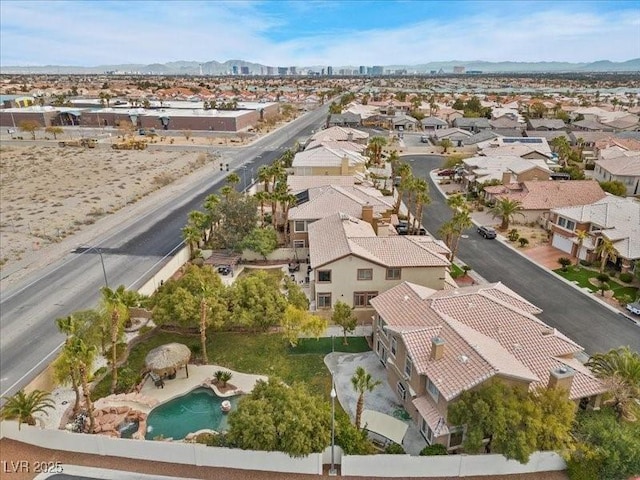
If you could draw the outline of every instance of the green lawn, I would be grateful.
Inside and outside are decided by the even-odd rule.
[[[460,277],[464,275],[464,270],[455,264],[451,263],[451,277],[455,279]]]
[[[279,377],[288,384],[299,382],[306,383],[311,393],[322,395],[328,398],[331,387],[330,374],[323,361],[324,356],[331,351],[331,338],[311,339],[302,339],[297,348],[291,348],[280,334],[260,333],[249,333],[213,332],[209,335],[207,347],[209,363],[219,365],[239,372]],[[165,343],[180,342],[190,347],[199,345],[199,336],[181,336],[175,333],[158,332],[148,340],[137,345],[133,348],[125,366],[135,372],[143,371],[146,354],[152,349]],[[335,337],[335,351],[360,352],[370,350],[364,337],[350,337],[348,346],[342,346],[342,338]],[[108,394],[111,376],[107,375],[94,390],[94,399]]]
[[[586,269],[585,268],[572,266],[565,273],[561,268],[553,271],[569,281],[576,282],[582,288],[589,288],[592,292],[596,292],[599,290],[596,286],[589,282],[589,279],[597,277],[598,273],[597,271]],[[612,279],[608,281],[611,290],[613,290],[615,298],[621,300],[628,296],[634,299],[638,293],[638,289],[635,287],[623,285]]]

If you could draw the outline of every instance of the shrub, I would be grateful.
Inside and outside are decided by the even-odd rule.
[[[558,263],[562,266],[562,271],[567,271],[568,266],[572,264],[572,262],[569,258],[565,257],[561,257],[558,259]]]
[[[632,282],[634,277],[632,273],[626,272],[622,273],[620,273],[619,278],[622,282],[627,283],[628,283]]]
[[[140,375],[130,369],[126,367],[118,370],[118,376],[116,388],[116,393],[127,393],[131,391],[141,380]]]
[[[508,235],[508,239],[513,242],[517,241],[520,236],[517,229],[513,229],[509,231]]]
[[[228,381],[232,378],[232,374],[231,372],[222,370],[219,370],[214,373],[214,377],[216,381],[216,383],[222,386],[222,387],[226,387]]]
[[[464,275],[467,275],[469,271],[473,270],[472,269],[471,267],[467,265],[463,265],[462,268]]]
[[[105,366],[103,366],[99,368],[93,373],[93,378],[101,377],[103,375],[107,372],[107,367]]]
[[[599,273],[596,278],[600,283],[604,283],[608,281],[609,281],[610,278],[608,274],[604,273]]]
[[[385,448],[384,453],[387,454],[404,454],[406,453],[403,447],[400,445],[396,443],[391,443]]]
[[[518,240],[520,244],[520,247],[524,247],[529,244],[529,240],[527,238],[521,237]]]
[[[445,455],[449,455],[447,449],[444,445],[440,444],[434,444],[432,445],[428,445],[420,451],[420,456]]]
[[[138,334],[139,336],[143,336],[152,331],[153,329],[154,331],[154,327],[148,325],[144,325],[138,330]]]
[[[580,265],[586,267],[591,267],[595,264],[593,262],[585,260],[580,260]]]

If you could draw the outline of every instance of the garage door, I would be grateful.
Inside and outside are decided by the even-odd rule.
[[[552,246],[565,252],[571,254],[573,246],[573,242],[568,238],[561,236],[556,233],[553,237]]]

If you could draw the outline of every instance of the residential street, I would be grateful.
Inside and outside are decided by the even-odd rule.
[[[640,351],[640,328],[621,315],[613,312],[602,305],[526,259],[498,241],[486,240],[477,234],[474,227],[465,232],[469,238],[462,238],[457,256],[480,275],[491,282],[501,282],[543,310],[539,318],[568,336],[586,349],[589,354],[606,351],[624,345]],[[451,211],[433,183],[429,179],[429,172],[441,166],[443,161],[441,156],[411,155],[401,157],[411,165],[414,175],[429,180],[432,203],[424,210],[423,223],[427,230],[437,236],[437,232],[441,225],[451,217]]]
[[[96,306],[104,279],[100,259],[94,249],[82,254],[70,252],[60,259],[53,259],[50,264],[18,285],[2,290],[0,326],[2,333],[0,340],[0,396],[11,395],[37,375],[53,357],[65,338],[56,330],[55,319],[79,310]],[[149,276],[168,261],[168,257],[182,243],[181,228],[185,225],[188,211],[201,208],[204,197],[224,185],[227,173],[214,168],[202,172],[193,179],[193,183],[175,187],[171,185],[162,190],[162,194],[142,200],[135,214],[129,218],[107,217],[104,221],[113,223],[104,233],[84,245],[99,247],[103,255],[109,286],[114,288],[122,284],[128,288],[140,287]],[[231,171],[236,171],[241,179],[240,189],[251,181],[242,167],[252,168],[255,173],[259,167],[275,160],[302,135],[307,135],[324,121],[328,105],[303,116],[247,147],[238,149],[227,157]]]

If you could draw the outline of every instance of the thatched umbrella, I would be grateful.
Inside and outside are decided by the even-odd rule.
[[[188,362],[191,356],[191,351],[186,345],[178,343],[170,343],[158,347],[150,351],[145,358],[145,363],[147,368],[160,375],[174,372],[183,366],[186,368],[186,374],[188,379]]]

